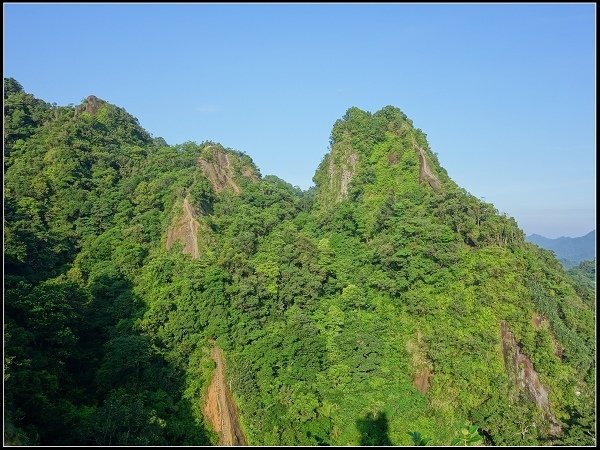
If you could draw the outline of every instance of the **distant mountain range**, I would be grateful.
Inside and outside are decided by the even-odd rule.
[[[595,244],[596,240],[595,235],[595,229],[584,236],[574,238],[570,237],[562,237],[554,239],[548,238],[540,235],[534,234],[527,236],[526,240],[539,246],[545,249],[554,251],[557,257],[567,269],[576,266],[582,261],[595,259]]]

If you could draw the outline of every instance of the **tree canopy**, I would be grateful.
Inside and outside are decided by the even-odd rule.
[[[409,445],[416,442],[444,445],[454,440],[502,445],[592,445],[595,441],[595,282],[589,283],[589,263],[567,274],[551,253],[526,242],[515,221],[453,183],[428,145],[426,137],[398,108],[388,106],[373,114],[352,107],[333,127],[330,149],[314,176],[316,187],[304,192],[274,176],[262,177],[249,156],[210,141],[169,146],[162,138],[152,138],[128,112],[106,102],[94,103],[94,108],[52,106],[27,94],[15,79],[5,79],[4,247],[5,261],[5,443],[15,445],[204,445],[216,443],[216,435],[203,416],[202,405],[214,366],[209,351],[214,342],[226,353],[228,379],[250,445]],[[535,378],[549,398],[545,407],[528,387]],[[510,364],[512,357],[532,366],[535,376]],[[515,339],[513,348],[503,338],[502,323]],[[185,250],[196,245],[197,257]]]

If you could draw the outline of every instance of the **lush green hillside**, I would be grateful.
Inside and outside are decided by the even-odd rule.
[[[568,270],[568,273],[574,281],[575,288],[580,297],[586,301],[591,305],[595,305],[596,287],[596,277],[595,273],[596,269],[596,260],[583,261],[577,266]]]
[[[171,146],[151,137],[126,111],[90,96],[77,108],[51,106],[26,94],[13,79],[5,84],[5,151],[5,442],[12,444],[180,445],[216,443],[216,436],[202,415],[202,403],[213,368],[209,350],[214,340],[225,352],[229,380],[249,444],[282,445],[411,444],[410,432],[418,431],[433,444],[449,444],[465,424],[474,424],[487,443],[499,445],[592,444],[595,439],[595,309],[586,292],[580,292],[552,254],[526,242],[515,222],[457,186],[440,166],[424,135],[399,109],[388,106],[373,115],[353,107],[332,127],[331,148],[315,174],[316,188],[303,192],[273,176],[262,177],[248,156],[212,142]]]
[[[587,260],[591,260],[595,258],[596,239],[595,238],[595,229],[584,236],[574,238],[568,237],[563,237],[552,239],[535,234],[527,236],[527,240],[545,249],[553,251],[566,268],[571,268],[576,266],[583,261]]]

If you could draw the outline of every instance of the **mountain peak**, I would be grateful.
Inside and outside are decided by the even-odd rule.
[[[372,114],[355,107],[348,109],[345,115],[334,124],[330,140],[331,151],[323,160],[313,179],[317,187],[319,202],[323,205],[333,205],[348,198],[356,198],[356,194],[368,184],[377,183],[381,189],[394,190],[400,182],[413,180],[436,193],[441,193],[443,184],[439,172],[443,170],[430,150],[424,133],[414,128],[411,120],[397,107],[387,106]]]
[[[83,103],[76,108],[76,113],[80,113],[85,112],[91,115],[94,115],[98,109],[107,104],[106,101],[99,98],[94,95],[90,95],[82,102]]]
[[[199,168],[209,181],[215,193],[227,190],[233,191],[236,195],[241,192],[240,180],[244,179],[257,180],[260,178],[260,174],[252,161],[248,156],[241,153],[226,149],[218,144],[208,143],[202,150],[198,162]]]

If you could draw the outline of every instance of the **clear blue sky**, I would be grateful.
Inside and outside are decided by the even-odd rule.
[[[595,28],[596,7],[592,4],[469,5],[341,4],[178,4],[79,4],[4,4],[4,75],[16,78],[27,91],[49,102],[77,104],[90,93],[126,109],[153,135],[164,137],[169,144],[193,141],[213,140],[251,155],[263,174],[274,174],[301,188],[310,187],[315,169],[328,149],[331,126],[352,105],[373,112],[388,104],[401,108],[428,136],[430,145],[451,177],[473,194],[495,204],[498,209],[514,217],[527,234],[536,233],[550,237],[582,235],[595,228],[596,93]]]

